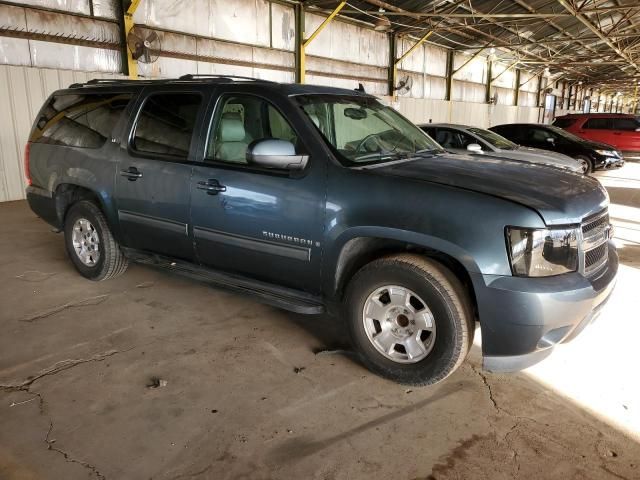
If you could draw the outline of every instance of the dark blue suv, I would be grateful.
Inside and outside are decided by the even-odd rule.
[[[524,368],[547,356],[556,344],[572,339],[593,320],[612,290],[619,260],[610,240],[607,193],[596,180],[551,168],[490,157],[482,158],[448,154],[417,127],[372,96],[358,91],[226,77],[185,76],[171,81],[93,81],[53,93],[35,119],[26,152],[28,202],[35,213],[64,232],[67,251],[78,272],[91,280],[104,280],[125,272],[129,260],[154,265],[297,312],[314,314],[328,311],[344,318],[361,361],[375,372],[406,384],[431,384],[446,378],[463,362],[472,344],[477,320],[480,325],[485,369],[506,371]]]

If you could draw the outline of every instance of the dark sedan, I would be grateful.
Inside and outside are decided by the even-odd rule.
[[[586,140],[576,136],[558,127],[540,124],[523,124],[507,124],[495,126],[489,129],[520,145],[557,152],[574,158],[582,162],[587,172],[595,170],[610,168],[618,168],[625,164],[620,152],[610,145],[603,143]]]

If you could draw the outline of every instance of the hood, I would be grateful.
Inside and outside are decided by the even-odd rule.
[[[601,142],[594,141],[590,140],[583,139],[580,143],[580,145],[586,148],[591,149],[605,150],[616,151],[617,149],[613,146],[612,145]]]
[[[574,172],[582,172],[581,165],[577,160],[562,154],[545,150],[526,147],[521,147],[515,150],[500,150],[497,152],[501,157],[547,165],[567,169]]]
[[[555,225],[580,223],[584,217],[597,213],[608,205],[608,194],[598,181],[593,178],[539,165],[491,157],[440,154],[430,157],[424,157],[399,163],[370,167],[380,174],[440,184],[469,190],[494,196],[518,203],[534,209],[540,214],[547,225]]]

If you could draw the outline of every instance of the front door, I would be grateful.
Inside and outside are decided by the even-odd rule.
[[[613,132],[612,118],[592,117],[594,118],[589,118],[578,132],[581,137],[593,141],[611,144],[614,139]]]
[[[265,99],[254,86],[226,86],[226,91],[216,103],[216,110],[210,112],[211,119],[208,131],[203,132],[202,162],[194,168],[191,184],[191,217],[197,257],[202,264],[229,272],[313,293],[319,293],[325,191],[326,187],[326,163],[319,151],[313,151],[303,139],[306,130],[312,127],[301,111],[293,106],[286,97]],[[275,138],[289,141],[295,145],[297,152],[311,155],[306,170],[299,172],[263,169],[248,165],[246,159],[247,148],[250,143],[265,138]]]
[[[196,144],[193,132],[206,103],[206,92],[199,88],[180,91],[163,92],[154,87],[143,92],[120,148],[115,190],[118,216],[124,245],[131,248],[149,251],[187,260],[193,259],[193,246],[188,227],[189,213],[192,146]]]

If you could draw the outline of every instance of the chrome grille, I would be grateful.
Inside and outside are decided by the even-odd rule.
[[[605,228],[609,225],[609,218],[608,211],[605,210],[604,213],[597,214],[596,216],[591,218],[584,221],[582,225],[582,229],[583,235],[589,235],[596,229],[600,231]]]
[[[581,244],[583,255],[583,266],[585,275],[589,276],[596,273],[607,264],[608,258],[608,249],[607,242],[609,238],[610,225],[608,211],[605,210],[597,214],[584,220],[581,226],[582,237]]]

